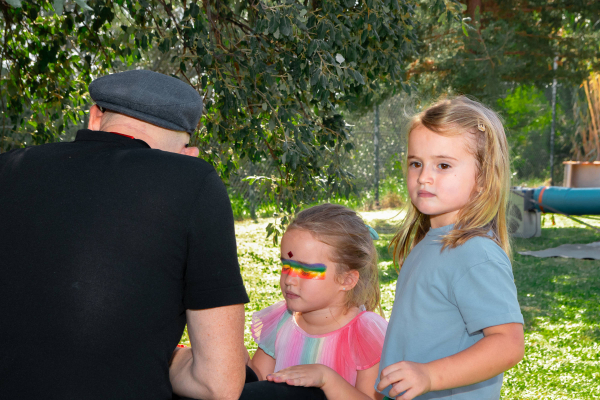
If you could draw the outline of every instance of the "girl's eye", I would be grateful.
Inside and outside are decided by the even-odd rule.
[[[441,163],[440,165],[439,163],[439,168],[443,170],[450,168],[451,166],[447,164],[443,163]]]
[[[301,271],[301,276],[305,277],[309,277],[310,275],[311,274],[307,271],[303,271],[305,270]]]
[[[409,166],[415,168],[420,168],[422,164],[419,162],[414,161],[409,163]]]

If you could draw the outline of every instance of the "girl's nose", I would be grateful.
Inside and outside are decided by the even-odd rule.
[[[417,181],[420,184],[429,184],[433,183],[433,175],[429,167],[423,166],[418,176]]]
[[[297,276],[293,276],[290,274],[286,274],[285,277],[284,282],[286,286],[293,286],[297,285],[298,281],[299,278]]]

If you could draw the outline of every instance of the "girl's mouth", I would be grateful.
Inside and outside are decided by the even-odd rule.
[[[300,297],[300,296],[293,293],[287,292],[286,291],[285,296],[288,299],[296,299]]]
[[[427,198],[431,197],[435,197],[435,195],[427,191],[423,190],[419,190],[417,194],[419,198],[420,197],[424,197]]]

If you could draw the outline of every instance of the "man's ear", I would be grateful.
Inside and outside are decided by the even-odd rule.
[[[343,280],[343,284],[345,288],[346,291],[353,289],[356,285],[358,281],[360,276],[359,271],[355,270],[351,270],[346,273],[344,278]]]
[[[88,129],[96,131],[100,130],[102,118],[104,114],[100,109],[98,105],[94,105],[90,108],[89,115]]]
[[[191,156],[197,158],[199,155],[199,148],[197,147],[184,147],[180,152],[180,154]]]

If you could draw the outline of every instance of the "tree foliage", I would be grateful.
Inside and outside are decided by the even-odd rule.
[[[237,161],[246,157],[253,162],[270,159],[277,167],[278,175],[256,178],[270,181],[287,212],[319,192],[348,194],[352,189],[351,177],[340,167],[339,157],[352,148],[340,106],[357,109],[373,100],[380,86],[409,89],[405,68],[416,55],[417,38],[416,0],[259,1],[255,0],[206,0],[202,2],[153,0],[26,1],[0,1],[2,41],[2,73],[1,78],[3,118],[2,149],[54,141],[71,125],[80,122],[89,101],[87,86],[92,78],[111,72],[142,67],[173,75],[190,83],[204,96],[205,110],[200,131],[194,141],[203,149],[203,157],[213,162],[224,178],[236,170]],[[431,4],[438,13],[451,16],[455,1],[437,0]]]
[[[87,87],[94,72],[106,72],[105,63],[97,61],[107,59],[103,43],[106,38],[103,34],[113,16],[112,9],[104,7],[96,7],[92,12],[82,13],[81,6],[76,3],[67,5],[61,15],[55,13],[53,4],[49,2],[23,2],[13,1],[9,4],[2,1],[0,7],[2,14],[0,21],[2,51],[0,55],[1,76],[0,83],[0,98],[2,110],[0,145],[0,151],[25,145],[40,144],[53,141],[71,125],[77,124],[82,118],[87,101]]]
[[[497,101],[494,106],[500,110],[503,117],[507,136],[511,151],[511,157],[513,173],[513,184],[518,185],[528,180],[539,181],[544,181],[550,177],[550,148],[549,137],[552,120],[552,110],[550,97],[551,89],[543,90],[531,85],[519,85]],[[572,105],[575,89],[568,87],[558,87],[556,113],[556,126],[554,150],[555,166],[554,174],[555,178],[555,184],[559,185],[562,180],[562,168],[561,161],[569,159],[573,144],[573,135],[575,128]]]
[[[205,94],[207,112],[203,122],[205,129],[200,139],[205,158],[211,158],[226,175],[235,168],[235,159],[247,157],[255,163],[267,158],[275,162],[280,175],[262,178],[275,185],[289,212],[292,205],[311,200],[316,192],[349,193],[351,186],[350,178],[340,166],[339,157],[343,152],[351,150],[344,121],[339,111],[339,105],[358,101],[368,95],[377,80],[402,81],[404,59],[412,54],[415,41],[411,6],[408,2],[385,1],[296,2],[292,1],[271,4],[247,1],[226,3],[206,1],[201,8],[193,3],[177,15],[162,3],[166,15],[144,20],[150,32],[148,43],[166,51],[171,43],[181,46],[170,62],[178,67],[178,73]],[[215,152],[212,144],[215,139],[232,151]],[[137,14],[141,22],[147,10],[139,9]],[[143,32],[139,40],[144,41]]]
[[[418,59],[409,67],[409,74],[418,77],[419,82],[433,93],[450,90],[475,96],[481,99],[492,100],[505,95],[507,89],[522,85],[533,85],[543,89],[557,76],[559,83],[580,85],[592,70],[600,70],[600,2],[593,0],[558,0],[551,2],[543,0],[463,0],[464,16],[462,23],[437,24],[433,21],[419,25],[420,46]],[[555,56],[558,62],[557,71],[552,70]]]
[[[419,97],[427,103],[442,94],[466,94],[475,97],[497,110],[504,116],[517,179],[546,179],[549,175],[551,116],[551,85],[555,77],[558,84],[556,132],[554,155],[559,160],[568,159],[573,151],[578,127],[574,122],[577,99],[581,94],[578,88],[591,71],[600,71],[600,2],[592,0],[558,0],[551,2],[540,0],[462,0],[462,22],[451,19],[427,17],[425,7],[417,8],[419,44],[417,48],[418,57],[407,68],[407,74],[418,83]],[[555,164],[555,176],[560,174],[560,161]],[[557,69],[552,68],[556,58]]]

